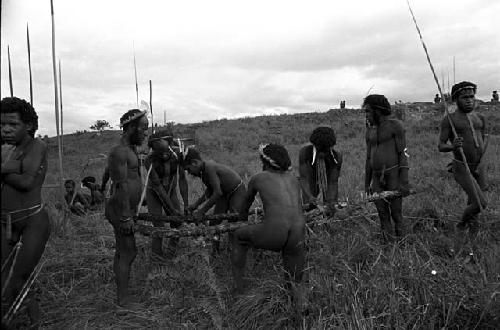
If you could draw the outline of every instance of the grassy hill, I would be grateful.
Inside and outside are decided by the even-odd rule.
[[[442,113],[429,104],[404,105],[410,163],[410,183],[425,192],[405,198],[404,213],[410,233],[403,245],[381,246],[377,235],[379,226],[374,206],[363,204],[337,215],[330,224],[307,230],[308,268],[305,287],[308,297],[308,314],[303,316],[302,327],[310,329],[371,329],[375,328],[418,329],[495,329],[500,323],[500,164],[500,107],[483,103],[480,110],[490,122],[492,135],[485,158],[491,188],[485,193],[490,205],[481,218],[482,230],[473,242],[454,228],[466,203],[466,198],[445,168],[451,156],[437,152],[437,135]],[[111,227],[99,212],[83,217],[65,218],[53,205],[57,198],[57,189],[44,189],[44,197],[48,204],[53,223],[52,234],[45,253],[46,264],[39,278],[39,288],[44,314],[44,328],[61,329],[185,328],[189,329],[208,328],[280,329],[293,327],[289,319],[290,305],[282,285],[280,255],[257,251],[249,254],[247,265],[248,277],[252,286],[247,295],[234,297],[229,294],[231,283],[229,251],[212,260],[199,242],[182,238],[177,257],[169,264],[161,265],[150,263],[150,241],[137,233],[139,252],[132,274],[132,287],[145,306],[142,312],[119,317],[114,311],[115,287],[112,270],[114,240]],[[261,170],[257,150],[260,143],[279,142],[288,147],[296,174],[299,148],[306,143],[311,132],[317,125],[331,125],[337,133],[338,147],[345,157],[340,180],[340,199],[354,203],[359,202],[364,183],[365,141],[365,119],[362,110],[331,110],[326,113],[313,113],[224,120],[173,126],[174,132],[181,136],[195,135],[197,146],[204,156],[234,167],[245,179]],[[106,131],[99,135],[92,133],[64,135],[64,177],[81,178],[86,175],[94,175],[100,180],[104,166],[103,160],[88,161],[107,151],[120,137],[119,131]],[[57,146],[52,138],[49,142],[49,170],[46,183],[57,183]],[[198,180],[190,179],[190,199],[195,199],[202,189]]]

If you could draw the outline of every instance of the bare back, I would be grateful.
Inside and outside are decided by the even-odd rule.
[[[220,186],[221,191],[223,195],[231,193],[237,185],[239,185],[242,181],[240,176],[233,170],[227,166],[217,163],[213,161],[205,161],[205,169],[203,172],[201,177],[204,184],[210,189],[216,189],[217,181]],[[216,179],[211,174],[215,172],[216,174]]]

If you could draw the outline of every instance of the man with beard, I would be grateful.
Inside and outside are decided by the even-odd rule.
[[[174,150],[172,133],[165,131],[160,131],[151,135],[148,141],[148,145],[152,150],[145,162],[146,168],[152,167],[149,178],[146,194],[146,199],[148,207],[148,212],[153,215],[162,215],[162,210],[168,215],[183,215],[178,197],[176,188],[178,183],[185,210],[188,206],[188,186],[184,170],[180,166],[180,162],[182,158],[182,154],[178,148]],[[155,256],[163,257],[162,244],[162,238],[155,236],[152,240],[152,251]],[[179,238],[170,238],[166,257],[173,258]],[[163,223],[154,222],[154,227],[162,227]],[[170,224],[172,227],[177,225]]]
[[[299,171],[303,202],[311,209],[318,203],[318,196],[321,190],[324,205],[326,206],[326,214],[332,217],[335,213],[335,204],[338,199],[338,181],[342,164],[342,155],[333,149],[336,143],[336,137],[332,128],[328,127],[318,127],[312,131],[310,138],[311,145],[304,146],[299,153]]]
[[[475,104],[476,85],[470,82],[464,81],[456,84],[452,88],[452,100],[456,102],[457,110],[451,114],[449,118],[443,118],[441,125],[438,148],[440,152],[453,152],[452,171],[456,181],[466,193],[468,197],[468,201],[467,206],[462,216],[461,221],[457,226],[458,229],[463,230],[469,229],[469,233],[473,235],[479,230],[478,215],[481,210],[479,201],[483,209],[486,208],[486,202],[480,187],[486,188],[484,173],[480,168],[480,164],[485,151],[486,122],[484,117],[476,112],[474,112]],[[450,119],[455,127],[456,132],[458,136],[454,136],[450,123]],[[467,161],[472,177],[467,173],[465,161]],[[459,150],[461,148],[467,160],[463,159]],[[477,200],[475,193],[476,193],[480,201]],[[449,140],[452,144],[447,144]]]
[[[403,222],[402,207],[402,197],[409,195],[408,172],[408,157],[406,145],[405,131],[401,121],[391,116],[391,107],[384,95],[371,94],[364,99],[363,108],[366,114],[367,126],[366,140],[367,152],[365,170],[365,190],[367,194],[398,190],[403,194],[390,200],[379,200],[375,202],[381,224],[383,242],[387,242],[393,237],[393,233],[399,238],[405,235],[405,226]],[[394,232],[391,222],[391,217],[394,224]]]
[[[38,117],[32,106],[24,100],[14,97],[8,97],[1,100],[1,134],[2,142],[13,146],[7,155],[2,155],[1,170],[1,246],[2,274],[1,278],[2,292],[2,321],[7,311],[11,306],[37,265],[43,253],[50,234],[50,224],[48,216],[41,199],[41,190],[47,170],[47,145],[39,139],[35,139],[34,135],[38,127]],[[30,293],[27,297],[26,305],[33,328],[38,328],[40,319],[40,311],[34,295]],[[2,329],[7,325],[2,323]]]
[[[143,142],[147,136],[148,128],[148,121],[145,110],[131,109],[120,118],[120,125],[124,130],[119,144],[111,149],[108,158],[108,164],[109,176],[112,182],[112,194],[106,204],[105,209],[105,216],[112,225],[114,230],[116,245],[114,260],[114,270],[116,278],[118,306],[128,309],[133,309],[138,307],[130,298],[128,290],[131,265],[136,256],[137,251],[133,228],[134,228],[134,219],[141,197],[142,187],[137,149]]]

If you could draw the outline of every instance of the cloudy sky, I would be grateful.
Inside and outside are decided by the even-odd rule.
[[[87,129],[97,119],[106,119],[116,128],[121,115],[136,104],[133,52],[135,44],[140,100],[149,101],[149,79],[153,84],[153,111],[156,121],[163,122],[164,110],[168,120],[182,123],[263,114],[323,111],[338,107],[341,100],[346,100],[347,107],[358,107],[369,89],[374,93],[386,94],[390,101],[429,101],[437,91],[407,7],[405,0],[370,1],[261,0],[244,1],[200,0],[166,1],[54,0],[56,27],[56,53],[62,64],[62,82],[65,132]],[[500,11],[500,1],[492,0],[461,1],[413,0],[412,5],[440,79],[444,75],[446,87],[453,84],[453,57],[457,58],[455,81],[470,80],[479,85],[478,98],[489,101],[492,90],[500,90],[500,45],[498,15]],[[2,0],[1,34],[1,97],[9,96],[7,46],[11,48],[14,95],[29,99],[26,33],[26,24],[29,22],[35,107],[40,117],[40,134],[55,134],[53,77],[52,73],[50,0]]]

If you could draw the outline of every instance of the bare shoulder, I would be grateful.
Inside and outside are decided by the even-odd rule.
[[[47,150],[47,144],[40,139],[39,138],[35,138],[32,143],[32,147],[28,147],[28,150],[25,151],[28,153],[39,153],[46,154]]]
[[[397,119],[393,118],[395,119],[390,119],[391,126],[394,130],[396,132],[404,132],[405,130],[403,122],[401,120]]]

